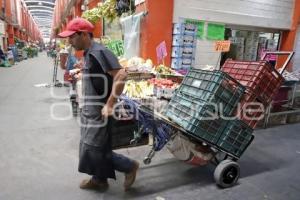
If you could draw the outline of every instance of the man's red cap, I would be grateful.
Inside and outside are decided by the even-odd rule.
[[[70,21],[67,25],[66,30],[58,34],[58,36],[63,38],[68,37],[72,35],[77,32],[93,32],[94,28],[94,26],[88,21],[82,18],[79,18],[79,17]]]

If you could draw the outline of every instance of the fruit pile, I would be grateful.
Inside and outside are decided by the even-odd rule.
[[[160,74],[169,75],[174,75],[175,73],[171,68],[161,64],[161,65],[156,66],[155,68],[155,72]]]
[[[153,84],[151,84],[147,81],[136,81],[130,80],[126,82],[123,92],[127,97],[132,98],[145,98],[151,96],[153,96]]]
[[[152,84],[157,87],[164,88],[175,88],[179,85],[175,83],[171,80],[167,79],[155,78],[153,78],[147,81],[151,84]]]
[[[133,57],[128,60],[124,58],[121,58],[119,61],[122,66],[129,72],[139,72],[150,73],[153,69],[153,64],[151,59],[144,60],[143,58],[137,57]]]
[[[110,23],[115,19],[116,19],[118,15],[116,9],[116,5],[117,1],[115,0],[107,0],[103,3],[99,3],[95,8],[85,11],[82,15],[82,18],[84,18],[94,24],[98,22],[101,18],[106,18]]]

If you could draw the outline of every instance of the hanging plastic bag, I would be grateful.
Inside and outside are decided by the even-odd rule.
[[[140,13],[136,15],[132,15],[121,19],[120,21],[122,25],[124,33],[124,56],[125,58],[129,59],[135,56],[139,56],[140,48],[140,22],[143,15],[143,13]]]

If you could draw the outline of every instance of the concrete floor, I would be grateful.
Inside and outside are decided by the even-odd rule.
[[[125,199],[210,200],[300,200],[300,136],[299,132],[300,124],[289,125],[255,131],[256,139],[239,161],[242,172],[238,185],[229,189],[219,189],[215,184],[213,178],[214,166],[198,167],[190,166],[177,160],[165,150],[159,152],[153,160],[152,164],[148,166],[142,164],[134,188],[128,192],[124,192],[122,187],[123,175],[117,173],[117,181],[111,180],[109,190],[105,193],[80,190],[77,185],[87,175],[77,173],[79,132],[78,122],[70,116],[68,120],[69,111],[68,93],[66,88],[58,88],[34,87],[35,84],[46,83],[51,83],[52,69],[52,60],[43,53],[39,57],[24,61],[10,68],[0,68],[0,200],[78,200]],[[118,150],[123,153],[141,161],[150,148],[147,146],[137,148]],[[60,72],[59,77],[63,77]]]

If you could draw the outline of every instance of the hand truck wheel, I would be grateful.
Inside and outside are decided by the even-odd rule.
[[[239,178],[240,174],[240,168],[238,163],[227,159],[228,160],[224,160],[218,164],[214,172],[214,178],[216,182],[217,185],[223,188],[228,188],[234,186],[237,182]]]
[[[151,162],[151,158],[147,157],[145,157],[143,161],[143,162],[145,165],[149,165]]]
[[[153,157],[154,157],[155,153],[154,149],[151,149],[151,150],[148,154],[144,159],[143,161],[145,165],[146,165],[150,164]]]

